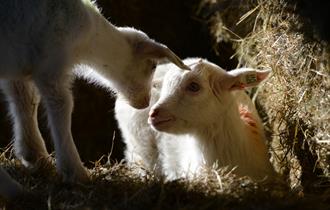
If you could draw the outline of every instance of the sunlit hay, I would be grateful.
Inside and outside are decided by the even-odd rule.
[[[278,171],[290,178],[292,186],[299,185],[301,180],[305,187],[312,182],[317,180],[322,173],[329,176],[330,112],[330,81],[329,48],[327,44],[310,36],[311,27],[306,20],[297,15],[295,4],[289,4],[285,0],[259,1],[235,1],[236,5],[245,5],[235,7],[240,11],[245,11],[245,15],[238,17],[235,22],[231,22],[220,12],[215,14],[212,18],[211,31],[217,40],[221,40],[220,36],[229,37],[225,40],[232,42],[240,65],[254,67],[262,69],[272,69],[272,75],[257,91],[258,99],[264,109],[268,124],[272,133],[272,159]],[[220,5],[227,0],[207,1],[208,3]],[[239,31],[251,31],[242,35]],[[247,12],[246,5],[250,6]],[[251,17],[254,21],[251,26]],[[240,27],[244,29],[236,29]]]

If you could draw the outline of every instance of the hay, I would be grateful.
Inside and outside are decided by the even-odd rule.
[[[272,159],[278,171],[291,180],[292,187],[301,184],[307,189],[313,183],[320,181],[319,175],[329,176],[330,114],[330,80],[329,47],[325,41],[318,40],[317,35],[309,33],[314,30],[307,19],[299,15],[298,8],[292,1],[279,0],[269,1],[256,1],[235,1],[237,7],[228,9],[222,8],[225,13],[217,12],[211,17],[210,31],[214,35],[216,42],[222,39],[218,37],[227,37],[225,41],[231,42],[236,50],[236,56],[241,66],[249,66],[264,69],[272,69],[272,74],[266,83],[257,90],[258,101],[265,111],[266,121],[272,133]],[[203,6],[214,8],[229,1],[223,0],[207,1]],[[235,20],[228,19],[225,14],[229,12],[237,13],[236,10],[244,14],[237,16]]]
[[[246,177],[239,178],[232,174],[230,170],[212,168],[206,169],[202,174],[191,181],[183,179],[170,182],[166,182],[162,179],[155,176],[153,172],[145,171],[145,176],[140,176],[134,173],[139,166],[128,167],[125,163],[111,163],[101,164],[102,161],[96,162],[94,168],[90,169],[92,176],[92,181],[89,183],[77,185],[62,183],[58,178],[53,168],[45,170],[40,168],[32,172],[24,168],[16,161],[12,159],[8,159],[8,153],[3,153],[0,158],[1,166],[5,168],[13,177],[21,183],[28,192],[24,195],[11,202],[5,201],[0,199],[0,209],[8,209],[12,210],[21,209],[53,209],[51,210],[64,209],[119,209],[194,209],[288,209],[321,209],[328,204],[324,201],[329,197],[301,197],[298,192],[291,191],[285,183],[279,180],[263,180],[256,182]]]

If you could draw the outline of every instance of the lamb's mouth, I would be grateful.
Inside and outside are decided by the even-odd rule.
[[[148,119],[148,123],[153,127],[158,130],[162,128],[171,122],[173,122],[175,120],[174,117],[159,118],[155,117],[149,117]]]

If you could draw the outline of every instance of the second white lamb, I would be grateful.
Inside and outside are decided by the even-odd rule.
[[[247,175],[256,179],[273,176],[274,172],[270,162],[262,123],[252,102],[244,91],[245,88],[256,86],[267,77],[269,71],[260,71],[247,68],[237,69],[227,72],[214,64],[202,59],[184,59],[185,64],[191,67],[192,71],[185,71],[172,64],[164,64],[157,67],[154,79],[154,86],[152,92],[151,104],[147,109],[141,110],[134,109],[119,98],[116,103],[116,116],[125,142],[127,146],[125,155],[128,163],[138,163],[149,170],[153,170],[169,179],[194,176],[204,167],[210,167],[216,163],[220,167],[225,166],[235,168],[234,172],[241,176]]]

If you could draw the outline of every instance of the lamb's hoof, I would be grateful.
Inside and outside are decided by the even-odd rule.
[[[40,173],[41,171],[47,173],[53,172],[55,168],[53,158],[50,156],[44,156],[42,157],[41,157],[36,160],[32,161],[28,161],[24,159],[21,159],[22,164],[30,171],[33,173]]]
[[[39,154],[32,158],[31,157],[29,158],[20,157],[18,156],[24,166],[29,169],[33,169],[46,168],[53,167],[54,163],[53,164],[53,160],[51,156],[47,154]]]
[[[88,170],[85,168],[84,167],[74,170],[66,170],[64,173],[62,172],[59,173],[61,177],[63,182],[68,183],[78,183],[82,184],[90,182],[90,174]]]

